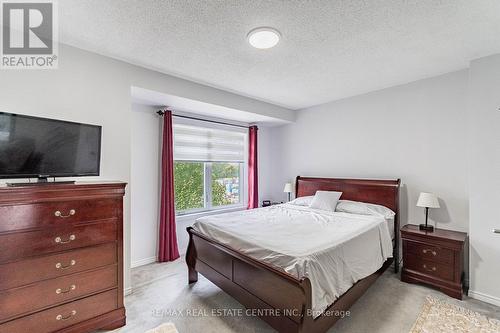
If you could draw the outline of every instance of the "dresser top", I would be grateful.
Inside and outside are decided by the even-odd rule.
[[[100,182],[56,183],[40,185],[30,185],[9,187],[5,184],[0,185],[0,205],[5,205],[27,203],[31,203],[50,200],[54,201],[62,199],[67,200],[73,200],[85,198],[96,198],[106,196],[123,196],[125,192],[126,183],[122,182],[112,181],[107,182],[102,181]]]
[[[407,234],[424,237],[427,238],[444,240],[448,240],[460,242],[465,242],[467,237],[467,233],[456,231],[444,229],[435,228],[433,232],[426,231],[424,230],[420,230],[418,225],[408,224],[401,228],[402,235]]]
[[[14,186],[7,186],[8,181],[0,183],[0,191],[11,191],[17,189],[22,189],[24,190],[29,189],[42,190],[59,189],[80,188],[86,187],[107,186],[117,186],[121,187],[126,185],[126,182],[116,181],[79,181],[72,183],[57,182],[37,183],[36,182],[30,183],[25,183]]]

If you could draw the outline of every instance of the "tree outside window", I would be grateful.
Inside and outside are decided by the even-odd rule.
[[[221,208],[242,203],[242,194],[241,192],[243,163],[211,162],[199,162],[175,161],[174,166],[174,176],[175,198],[176,211],[181,214],[184,213]]]

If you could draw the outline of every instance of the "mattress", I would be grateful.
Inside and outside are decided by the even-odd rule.
[[[201,233],[213,239],[253,258],[273,265],[299,279],[305,277],[310,278],[312,289],[312,305],[313,317],[320,315],[324,310],[358,281],[376,272],[388,258],[392,257],[392,242],[387,221],[382,217],[323,211],[301,206],[283,204],[269,207],[210,216],[197,219],[193,227]]]

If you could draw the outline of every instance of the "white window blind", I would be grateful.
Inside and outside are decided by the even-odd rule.
[[[245,158],[245,142],[246,134],[241,132],[211,128],[180,124],[173,124],[174,136],[174,160],[187,161],[201,161],[224,162],[244,162]]]

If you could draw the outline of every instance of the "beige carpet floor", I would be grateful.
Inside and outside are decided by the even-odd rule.
[[[133,269],[133,293],[126,298],[127,316],[127,325],[114,332],[125,333],[142,333],[165,322],[173,322],[180,333],[196,332],[211,333],[224,333],[276,332],[259,318],[234,316],[205,316],[206,312],[211,313],[212,309],[244,309],[241,305],[210,282],[201,276],[198,282],[190,287],[187,283],[187,271],[184,263],[181,259],[175,262],[164,264],[153,264]],[[402,283],[397,276],[388,270],[367,292],[351,309],[350,316],[339,321],[329,332],[341,333],[345,332],[396,333],[409,332],[419,313],[427,295],[430,295],[478,312],[492,318],[500,319],[500,308],[469,298],[460,301],[450,298],[439,292],[423,286]]]

